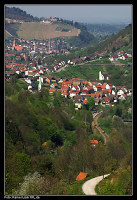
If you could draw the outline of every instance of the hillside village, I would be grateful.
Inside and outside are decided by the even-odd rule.
[[[131,89],[124,86],[117,86],[110,84],[106,82],[102,84],[102,80],[109,80],[110,77],[103,75],[100,70],[98,81],[93,82],[79,78],[74,78],[70,80],[66,79],[59,78],[48,76],[49,72],[55,72],[59,69],[63,68],[65,66],[70,65],[74,65],[78,63],[85,62],[87,57],[82,57],[73,59],[66,62],[62,60],[60,63],[57,63],[52,66],[47,66],[46,64],[42,64],[43,57],[48,56],[55,56],[51,53],[57,53],[58,55],[64,53],[69,53],[68,49],[61,49],[59,52],[56,48],[56,45],[53,39],[50,45],[50,41],[42,41],[38,42],[32,41],[26,41],[22,39],[17,39],[12,41],[10,39],[10,45],[8,45],[6,49],[5,60],[5,79],[7,80],[16,73],[21,80],[26,82],[28,86],[28,91],[32,92],[36,90],[40,91],[43,86],[49,88],[49,92],[51,95],[56,92],[60,92],[63,97],[73,99],[75,105],[75,109],[81,109],[83,105],[87,103],[87,98],[91,97],[95,99],[95,105],[113,105],[120,100],[126,100],[127,96],[131,96]],[[127,57],[132,57],[132,53],[130,52],[127,53],[123,51],[120,51],[117,56],[113,56],[108,59],[112,61],[120,59],[124,60],[129,58]],[[95,53],[90,56],[90,60],[94,60],[103,58],[105,54],[99,54]],[[44,52],[43,56],[39,57],[38,53],[42,53]],[[14,50],[16,52],[13,54],[9,53]],[[59,44],[60,40],[56,40],[57,44]],[[65,41],[61,41],[65,46]],[[26,53],[29,52],[29,55]]]
[[[100,104],[104,106],[105,105],[113,105],[119,101],[120,100],[126,100],[127,96],[131,96],[131,90],[124,86],[117,86],[117,87],[111,84],[106,83],[108,82],[103,83],[103,84],[97,81],[98,82],[93,82],[84,80],[79,78],[72,78],[71,80],[56,78],[51,77],[47,77],[46,81],[50,83],[50,86],[49,93],[52,94],[55,92],[60,92],[63,97],[67,98],[71,98],[75,104],[75,109],[81,109],[82,105],[86,104],[89,97],[91,97],[95,99],[95,105],[99,105]],[[58,89],[60,84],[61,82],[61,85],[60,89]]]

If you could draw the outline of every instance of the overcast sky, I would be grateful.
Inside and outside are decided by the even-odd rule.
[[[17,7],[27,12],[27,14],[30,14],[34,16],[47,18],[50,16],[55,17],[55,16],[60,18],[72,20],[81,22],[96,23],[131,23],[132,21],[132,5],[130,4],[95,4],[66,4],[38,4],[9,4],[5,6]]]

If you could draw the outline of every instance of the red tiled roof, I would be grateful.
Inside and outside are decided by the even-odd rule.
[[[99,90],[101,91],[96,91],[95,95],[96,94],[102,94],[104,90]]]
[[[111,97],[103,97],[103,100],[107,102],[109,102],[111,99]]]
[[[87,173],[81,172],[80,172],[76,179],[76,181],[82,180],[86,178],[87,177]]]
[[[58,84],[57,83],[53,83],[54,86],[58,86]]]
[[[67,86],[72,84],[72,81],[66,81],[62,82],[62,85]]]
[[[14,73],[10,71],[6,71],[5,74],[12,74],[13,76]]]
[[[68,90],[69,86],[63,86],[62,85],[61,90],[65,90],[63,89]]]
[[[124,56],[125,58],[129,58],[128,57],[125,53]]]
[[[57,89],[57,92],[61,92],[61,89]]]
[[[57,90],[53,88],[51,88],[50,87],[49,92],[55,92]]]
[[[85,85],[88,84],[88,81],[84,81],[83,79],[82,83]]]
[[[104,85],[101,86],[102,89],[105,89],[105,86],[108,84],[106,82],[102,84]]]
[[[61,94],[66,95],[68,95],[68,93],[63,91],[61,91]]]
[[[22,50],[23,47],[21,46],[14,46],[14,48],[18,50]]]
[[[88,93],[90,91],[86,90],[82,90],[79,92],[84,93]]]
[[[28,72],[28,75],[33,75],[33,72]]]
[[[89,141],[91,142],[89,143],[94,144],[98,144],[98,140],[93,140],[95,139]]]
[[[81,91],[79,90],[75,91],[77,90],[70,90],[69,93],[79,93]]]
[[[124,54],[124,51],[120,51],[120,54]]]
[[[84,99],[83,104],[86,104],[87,102],[87,100],[85,100]]]
[[[11,66],[10,65],[6,65],[6,68],[11,68]]]
[[[107,89],[103,90],[103,92],[104,94],[111,93],[111,89]]]
[[[94,98],[95,97],[99,97],[101,95],[99,94],[91,93],[90,96]]]

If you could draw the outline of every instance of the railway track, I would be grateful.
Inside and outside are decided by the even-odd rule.
[[[97,121],[100,116],[102,115],[103,111],[102,111],[98,113],[93,116],[92,127],[93,133],[95,133],[95,134],[99,132],[104,138],[104,145],[106,145],[106,144],[109,139],[109,138],[108,134],[103,131],[98,125]]]

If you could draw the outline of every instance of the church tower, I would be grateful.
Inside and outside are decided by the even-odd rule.
[[[103,73],[102,75],[100,70],[99,73],[99,80],[104,80],[104,78]]]
[[[15,38],[13,42],[12,50],[14,50],[15,44]]]
[[[39,77],[39,82],[38,87],[38,91],[41,91],[41,77]]]

